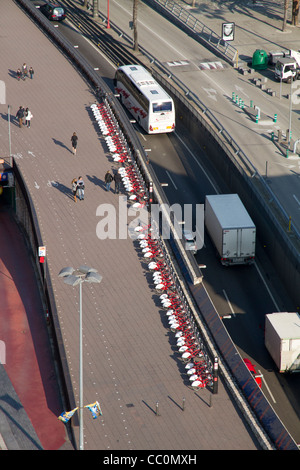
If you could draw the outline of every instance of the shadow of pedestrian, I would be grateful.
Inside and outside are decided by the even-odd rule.
[[[17,74],[15,70],[9,69],[8,72],[9,76],[15,79],[17,79]]]
[[[106,186],[105,182],[94,175],[92,176],[86,175],[86,176],[90,182],[94,184],[95,186],[99,186],[100,188],[105,189],[106,187]]]
[[[68,147],[62,142],[54,138],[52,138],[53,141],[55,145],[61,146],[61,147],[66,149],[71,153],[73,153],[71,149]]]
[[[52,186],[57,189],[63,194],[67,196],[69,198],[73,200],[74,200],[74,195],[73,197],[72,189],[69,187],[68,187],[61,183],[57,182],[55,182]],[[71,183],[70,184],[71,186]]]
[[[18,120],[14,115],[10,115],[10,120],[11,124],[18,126],[19,126]],[[8,114],[6,113],[0,113],[2,119],[8,122]]]

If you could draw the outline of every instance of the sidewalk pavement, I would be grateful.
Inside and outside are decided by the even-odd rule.
[[[174,338],[166,328],[167,322],[149,282],[149,275],[144,262],[131,239],[98,239],[97,227],[105,208],[114,208],[118,220],[119,199],[117,195],[104,190],[104,176],[107,170],[115,167],[88,109],[95,99],[90,89],[73,67],[12,1],[0,5],[0,17],[7,17],[1,32],[2,70],[8,73],[4,76],[8,101],[14,115],[20,105],[29,106],[33,115],[30,129],[18,127],[16,120],[11,124],[12,152],[22,173],[35,208],[43,242],[47,249],[47,259],[57,311],[52,313],[58,317],[75,398],[74,408],[79,402],[78,309],[78,288],[71,288],[58,278],[59,271],[66,266],[78,267],[83,264],[96,268],[103,277],[101,285],[85,285],[83,289],[84,377],[84,405],[99,400],[104,415],[93,421],[88,410],[84,410],[84,442],[86,450],[142,450],[258,449],[258,444],[221,380],[212,406],[209,406],[210,392],[196,393],[187,386],[184,367],[179,357]],[[17,394],[28,415],[30,406],[35,405],[30,372],[25,371]],[[86,185],[85,200],[74,202],[71,191],[71,180],[79,175],[83,176]],[[7,128],[7,109],[1,105],[0,138],[1,155],[8,155]],[[17,82],[14,71],[25,62],[35,70],[34,80]],[[54,419],[52,433],[58,438],[64,435],[64,425]],[[70,138],[75,130],[78,136],[77,156],[72,155]],[[41,421],[36,422],[30,417],[36,433],[39,437]],[[26,390],[31,401],[26,408],[22,396]],[[6,368],[14,364],[14,355],[8,354]],[[159,401],[160,417],[156,416],[155,407]],[[49,390],[49,383],[43,382],[45,395]],[[24,333],[17,331],[17,340]],[[31,349],[31,360],[36,359]],[[185,401],[184,413],[182,407],[183,397]],[[50,409],[56,415],[57,408]],[[78,439],[78,428],[74,428]],[[56,430],[57,422],[61,428]]]

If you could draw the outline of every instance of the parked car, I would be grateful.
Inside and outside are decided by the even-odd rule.
[[[66,9],[59,4],[60,3],[52,2],[47,2],[40,6],[40,11],[51,21],[61,21],[65,19],[66,17]]]
[[[243,359],[248,369],[252,374],[254,377],[256,382],[260,388],[262,384],[261,375],[257,374],[255,367],[249,359],[245,358]]]

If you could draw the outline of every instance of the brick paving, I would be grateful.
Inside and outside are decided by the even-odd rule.
[[[84,410],[84,431],[85,449],[123,450],[246,449],[257,449],[257,444],[221,381],[218,395],[213,396],[212,406],[209,406],[210,395],[207,390],[197,393],[188,389],[173,337],[166,327],[166,319],[157,303],[157,298],[149,283],[149,275],[132,240],[99,240],[95,231],[99,220],[96,214],[99,204],[112,204],[118,211],[118,196],[103,189],[104,172],[114,167],[93,124],[89,110],[94,98],[87,85],[60,53],[12,1],[0,4],[0,18],[6,18],[1,27],[1,77],[6,83],[7,103],[11,105],[13,116],[20,105],[29,106],[33,115],[31,129],[19,128],[15,120],[11,125],[12,151],[22,172],[36,211],[44,244],[47,248],[47,259],[57,311],[76,402],[79,400],[78,379],[78,305],[79,289],[68,286],[56,275],[65,266],[79,267],[82,263],[96,268],[103,277],[102,284],[83,285],[84,347],[84,405],[99,400],[104,415],[94,421],[88,410]],[[83,175],[86,186],[86,200],[75,203],[71,195],[71,179]],[[1,105],[0,134],[0,150],[2,155],[8,155],[6,106]],[[12,73],[24,62],[34,67],[35,79],[18,82]],[[74,130],[79,135],[77,156],[71,154],[70,138]],[[154,413],[158,401],[159,417]],[[185,397],[185,410],[181,409]]]

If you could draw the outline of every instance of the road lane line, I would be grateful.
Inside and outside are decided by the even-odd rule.
[[[229,299],[225,290],[223,288],[223,293],[225,297],[231,311],[231,312],[235,318],[236,315],[230,301],[229,300]]]
[[[270,297],[274,304],[274,305],[278,313],[280,310],[280,309],[275,300],[261,272],[256,263],[255,261],[254,264],[254,265],[265,286]]]
[[[274,403],[276,403],[276,401],[273,395],[272,394],[270,389],[267,384],[266,380],[265,380],[263,375],[259,369],[258,371],[259,375],[263,376],[261,377],[263,382],[264,382],[265,387],[266,387],[269,394]]]
[[[166,171],[166,172],[173,185],[176,190],[178,189],[175,183],[167,170]]]
[[[200,168],[207,178],[217,194],[219,194],[218,188],[216,186],[211,179],[208,174],[200,163],[196,157],[193,153],[185,143],[175,131],[176,138],[177,137],[180,141],[181,143],[189,153],[196,163]]]

